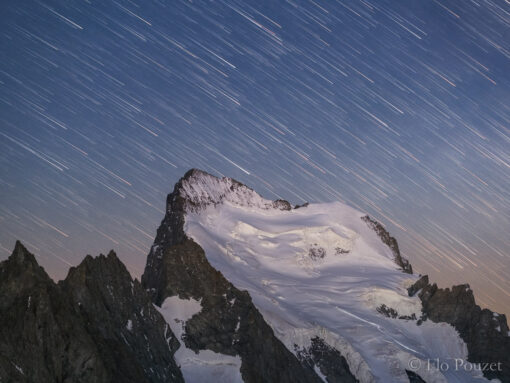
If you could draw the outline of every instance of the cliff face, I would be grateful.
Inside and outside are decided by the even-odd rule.
[[[361,218],[370,228],[372,228],[381,239],[382,242],[390,248],[394,256],[394,260],[397,265],[401,267],[401,268],[404,273],[413,274],[412,267],[408,260],[401,256],[397,240],[389,234],[389,232],[378,222],[367,215]]]
[[[110,367],[111,381],[134,382],[177,382],[183,379],[172,356],[180,345],[168,325],[160,314],[154,307],[148,295],[137,280],[133,280],[123,264],[112,250],[107,256],[101,255],[95,258],[87,256],[79,266],[71,269],[67,278],[59,284],[62,291],[68,292],[72,306],[85,321],[87,331],[99,349],[99,356]]]
[[[510,382],[510,335],[505,314],[498,314],[486,309],[481,309],[475,302],[473,292],[467,284],[454,286],[450,289],[441,289],[435,284],[429,284],[428,276],[424,276],[408,289],[410,296],[417,294],[422,303],[423,321],[428,319],[434,322],[445,322],[453,325],[468,347],[468,361],[472,363],[485,364],[493,363],[500,366],[495,366],[493,371],[487,367],[483,375],[490,379],[496,378],[503,382]]]
[[[98,349],[88,334],[79,315],[67,303],[67,296],[54,283],[37,263],[34,256],[27,251],[18,241],[14,250],[9,259],[0,264],[0,377],[2,381],[20,382],[55,381],[67,382],[90,379],[91,381],[106,382],[108,378],[106,367],[98,355]]]
[[[127,270],[114,253],[96,258],[88,256],[78,267],[71,269],[67,278],[58,284],[54,283],[37,263],[34,257],[18,242],[11,257],[0,264],[0,381],[5,382],[166,382],[183,382],[180,371],[173,360],[173,355],[178,344],[163,318],[153,307],[149,297],[137,281],[133,281]]]

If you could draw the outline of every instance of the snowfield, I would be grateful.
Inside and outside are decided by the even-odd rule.
[[[362,382],[409,382],[405,369],[413,370],[428,382],[477,382],[486,381],[479,372],[468,372],[451,368],[447,371],[439,371],[432,362],[427,367],[427,360],[447,361],[453,367],[453,358],[467,359],[467,347],[453,327],[447,324],[437,324],[427,321],[418,326],[416,320],[394,319],[383,315],[376,310],[383,304],[397,311],[399,316],[420,318],[421,303],[418,297],[409,297],[406,289],[419,277],[403,273],[394,262],[392,252],[361,218],[364,214],[340,203],[316,204],[288,211],[275,208],[272,201],[266,200],[247,187],[233,188],[230,179],[205,178],[201,181],[183,185],[185,197],[197,204],[186,213],[185,232],[203,248],[210,263],[238,288],[249,292],[256,306],[273,329],[276,335],[293,353],[310,345],[311,338],[319,336],[332,346],[338,349],[347,360],[352,373]],[[177,353],[177,360],[183,367],[184,376],[191,376],[197,367],[203,364],[192,351],[182,348]],[[240,361],[230,357],[218,363],[232,365],[231,378],[223,377],[222,382],[241,381],[238,375]],[[160,311],[174,314],[173,307],[183,305],[174,297],[167,300]],[[183,328],[167,319],[180,339]],[[179,320],[189,317],[189,312]]]

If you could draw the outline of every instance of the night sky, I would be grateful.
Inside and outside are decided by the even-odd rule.
[[[268,198],[284,198],[294,203],[340,200],[380,220],[398,240],[404,256],[408,257],[417,272],[428,275],[441,286],[469,282],[480,304],[510,315],[510,18],[509,1],[462,0],[244,1],[99,1],[95,0],[33,1],[4,0],[0,6],[0,260],[8,256],[19,238],[55,279],[63,278],[69,266],[78,264],[84,256],[115,249],[134,276],[140,277],[157,227],[163,217],[166,197],[179,177],[192,166],[240,180]]]

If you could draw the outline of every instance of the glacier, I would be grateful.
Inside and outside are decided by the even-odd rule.
[[[340,202],[312,204],[296,209],[263,198],[253,190],[229,178],[219,178],[198,172],[183,183],[181,193],[189,204],[186,209],[184,231],[204,249],[208,261],[239,289],[248,291],[255,305],[278,337],[294,355],[310,346],[311,338],[318,336],[341,353],[346,359],[352,372],[360,382],[409,382],[406,370],[413,371],[429,382],[475,382],[487,381],[480,371],[468,371],[453,368],[455,358],[467,360],[467,347],[454,328],[447,323],[418,322],[421,312],[421,301],[417,296],[409,297],[406,289],[418,279],[417,275],[403,273],[396,265],[392,251],[362,219],[366,215]],[[383,305],[398,312],[398,318],[386,317],[378,309]],[[447,362],[450,367],[446,370],[435,364],[436,360]]]

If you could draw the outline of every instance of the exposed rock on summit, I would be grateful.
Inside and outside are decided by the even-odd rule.
[[[225,201],[235,204],[251,207],[266,209],[291,210],[291,206],[289,202],[281,199],[273,201],[265,200],[252,189],[238,181],[228,177],[219,178],[201,170],[195,169],[191,169],[176,184],[172,198],[180,197],[184,204],[183,211],[190,212],[198,211],[210,205],[216,205]]]

